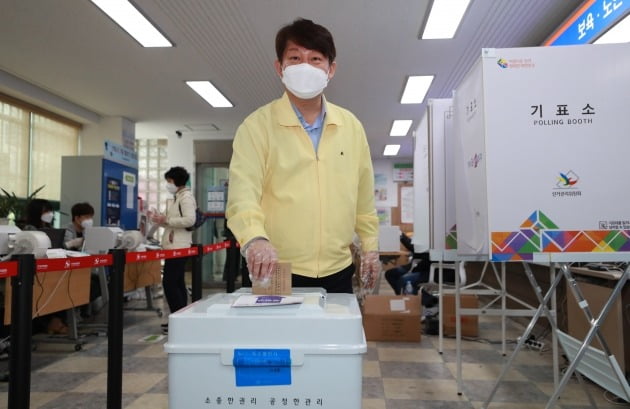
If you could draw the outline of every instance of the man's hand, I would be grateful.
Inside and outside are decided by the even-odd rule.
[[[276,268],[278,261],[277,253],[275,249],[269,241],[265,239],[256,239],[248,244],[245,252],[245,256],[252,281],[265,281],[270,279]]]
[[[82,246],[84,239],[85,238],[79,237],[78,237],[65,242],[65,247],[68,249],[74,249],[79,248]]]
[[[381,269],[381,265],[379,257],[379,253],[376,251],[371,251],[367,252],[364,252],[361,257],[361,279],[363,288],[368,289],[372,289],[374,288],[379,274]]]

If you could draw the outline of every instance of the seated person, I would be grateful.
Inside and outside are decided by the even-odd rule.
[[[68,250],[81,251],[83,247],[84,235],[85,229],[93,226],[94,209],[88,202],[83,202],[72,205],[71,212],[72,221],[65,227],[64,248]],[[93,301],[101,295],[100,281],[98,275],[93,271],[91,275],[90,288],[90,296],[89,300]],[[89,304],[80,308],[80,315],[85,318],[91,316],[91,309]]]
[[[22,230],[34,230],[52,227],[54,215],[52,205],[48,200],[42,199],[32,199],[27,205],[25,210],[26,216],[25,224]],[[68,334],[68,328],[63,318],[63,311],[42,316],[36,317],[33,321],[33,331],[37,333],[40,332],[46,332],[50,334]]]
[[[22,230],[35,230],[43,228],[48,228],[52,227],[54,215],[52,204],[47,199],[33,199],[28,202],[25,210],[26,216]]]
[[[94,209],[89,203],[86,202],[82,203],[78,203],[72,206],[71,213],[72,220],[65,228],[64,247],[69,250],[81,250],[83,243],[83,233],[86,228],[92,227],[93,223]]]
[[[401,295],[408,281],[412,284],[413,294],[418,295],[419,283],[427,282],[429,278],[429,270],[431,264],[428,251],[424,253],[416,254],[419,258],[415,264],[410,263],[390,269],[385,272],[385,277],[388,282],[394,291],[396,295]],[[414,254],[414,248],[410,238],[403,233],[400,237],[400,241],[405,248]]]

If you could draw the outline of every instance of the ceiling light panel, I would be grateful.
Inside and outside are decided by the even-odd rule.
[[[409,76],[400,102],[403,104],[407,104],[422,103],[429,89],[434,78],[434,76]]]
[[[395,136],[393,137],[400,136],[406,136],[413,122],[413,120],[394,120],[390,132],[390,136]]]
[[[431,10],[423,31],[420,39],[449,39],[453,38],[469,4],[470,0],[433,0]]]
[[[385,156],[395,156],[398,154],[401,145],[397,144],[389,144],[385,146],[383,154]]]
[[[233,107],[233,105],[211,82],[207,81],[186,81],[186,84],[192,88],[196,92],[208,103],[215,108],[226,107]]]
[[[127,0],[90,0],[144,47],[172,47],[172,43],[154,26]]]

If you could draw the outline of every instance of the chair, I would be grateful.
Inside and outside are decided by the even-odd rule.
[[[440,263],[439,262],[435,263],[432,263],[429,270],[429,280],[427,284],[439,285],[439,273]],[[460,286],[464,286],[466,283],[466,279],[465,262],[461,261],[463,262],[459,262],[459,267],[458,272],[460,280]],[[456,270],[456,263],[441,263],[443,271],[446,267],[446,269]],[[455,286],[454,276],[453,281],[448,283]]]

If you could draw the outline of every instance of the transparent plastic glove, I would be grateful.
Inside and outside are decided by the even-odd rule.
[[[381,265],[379,257],[379,253],[375,251],[371,251],[362,253],[361,262],[361,279],[363,288],[368,289],[374,289],[377,279],[381,269]]]
[[[84,238],[80,237],[78,237],[65,242],[65,247],[68,249],[76,249],[81,247],[83,243]]]
[[[245,256],[250,274],[250,279],[253,281],[259,281],[263,286],[270,281],[271,276],[278,262],[277,252],[270,242],[264,239],[256,239],[247,245]]]

